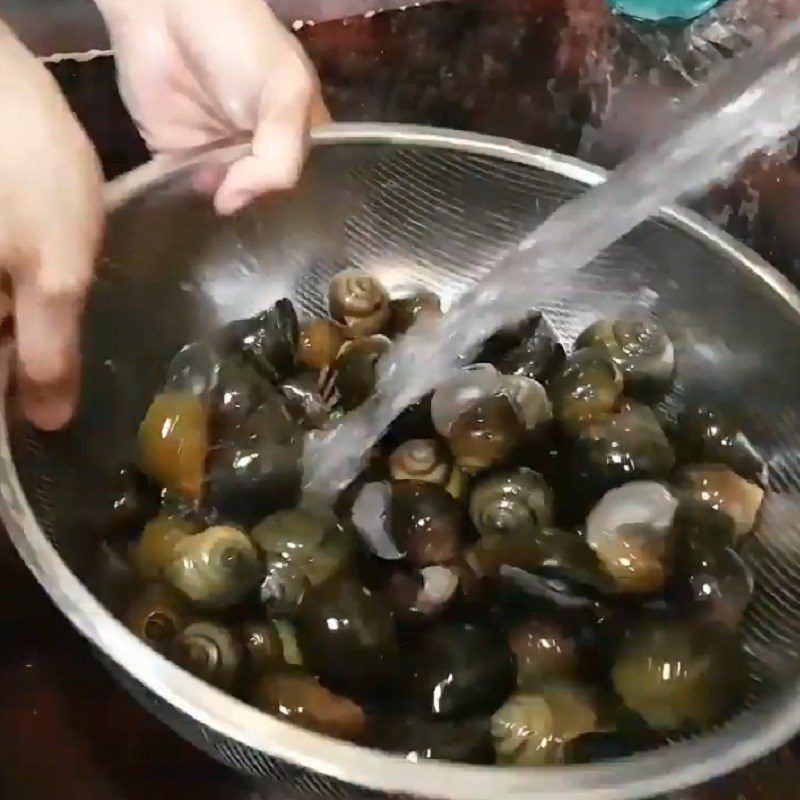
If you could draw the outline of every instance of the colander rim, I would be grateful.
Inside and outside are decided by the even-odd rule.
[[[584,766],[507,769],[435,762],[412,763],[401,757],[339,741],[297,727],[258,710],[197,679],[149,648],[113,617],[70,570],[40,528],[23,491],[11,455],[5,407],[0,418],[0,515],[18,552],[40,584],[63,613],[86,638],[146,688],[211,730],[256,750],[341,781],[391,793],[468,800],[500,796],[511,798],[571,798],[577,800],[618,800],[659,794],[708,781],[754,760],[786,742],[800,726],[800,681],[720,728],[696,739],[625,759]],[[592,187],[606,179],[606,171],[558,153],[509,140],[444,129],[379,123],[375,124],[335,124],[316,130],[311,137],[312,147],[344,145],[395,145],[450,149],[545,169]],[[663,209],[659,218],[694,236],[736,263],[743,270],[756,273],[800,318],[800,293],[767,262],[696,213],[674,206]],[[110,210],[207,155],[202,154],[166,166],[152,162],[106,185],[107,206]],[[9,344],[0,351],[0,389],[7,389],[13,355]],[[230,147],[228,157],[234,157],[242,148]]]

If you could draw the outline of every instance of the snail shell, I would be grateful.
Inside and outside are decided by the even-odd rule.
[[[431,398],[431,418],[438,433],[447,438],[455,421],[479,401],[487,399],[500,391],[503,387],[503,379],[491,364],[475,364],[464,368],[461,372],[438,387]]]
[[[162,584],[150,584],[131,603],[125,615],[125,622],[135,635],[163,654],[169,651],[176,637],[183,627],[187,609],[185,600],[171,588]]]
[[[725,513],[733,520],[737,537],[741,537],[751,531],[755,525],[764,497],[764,490],[756,484],[746,480],[724,465],[718,464],[691,465],[683,470],[679,479],[680,492],[691,499],[704,502],[713,509]]]
[[[143,471],[166,489],[184,494],[197,500],[200,496],[203,482],[205,461],[208,449],[208,411],[201,399],[187,392],[168,392],[156,396],[149,408],[139,430],[139,442],[140,460]]]
[[[587,518],[586,541],[596,552],[604,568],[613,578],[622,591],[654,591],[663,588],[667,575],[667,560],[669,556],[669,540],[678,501],[662,484],[650,481],[634,481],[606,493]]]
[[[332,320],[324,319],[319,319],[313,321],[302,329],[299,339],[299,351],[298,356],[303,365],[310,369],[318,371],[332,366],[340,350],[346,339],[345,333],[341,325]]]
[[[386,291],[377,279],[362,270],[347,269],[335,275],[331,280],[329,286],[329,309],[333,318],[343,324],[348,336],[361,337],[379,333],[385,328],[389,318],[389,299]]]
[[[404,334],[418,321],[424,324],[434,321],[442,316],[441,301],[435,293],[421,290],[409,296],[394,299],[390,301],[390,328],[392,335],[396,336]]]
[[[131,558],[138,574],[145,580],[155,580],[161,577],[165,567],[175,559],[175,549],[178,544],[197,531],[197,525],[180,517],[160,515],[146,525],[138,542],[132,547]]]
[[[450,477],[452,466],[452,460],[444,446],[438,441],[431,439],[414,439],[401,444],[391,455],[389,459],[389,466],[392,479],[397,480],[414,480],[442,485],[446,485]]]
[[[450,429],[448,441],[456,463],[464,472],[473,475],[485,469],[502,464],[506,461],[522,439],[524,429],[521,421],[509,399],[501,395],[496,395],[473,405],[457,419]]]
[[[241,645],[229,630],[225,626],[209,621],[198,621],[190,624],[183,630],[176,644],[176,661],[182,666],[199,677],[220,688],[231,689],[236,682],[243,659],[243,650]]]
[[[469,508],[470,517],[480,536],[492,536],[506,534],[520,535],[526,533],[534,534],[538,530],[551,524],[553,516],[553,499],[552,492],[541,475],[528,468],[520,468],[503,470],[482,478],[475,484],[470,497]]]
[[[550,421],[553,416],[552,405],[548,397],[544,386],[536,380],[522,375],[509,375],[502,378],[503,392],[511,401],[525,427],[529,431],[533,431],[539,426]]]
[[[645,319],[619,319],[615,321],[600,320],[589,327],[578,338],[574,348],[579,349],[600,345],[623,371],[626,391],[630,396],[648,398],[663,394],[671,383],[675,368],[675,349],[673,343],[656,322]]]
[[[182,541],[175,548],[175,558],[165,569],[165,576],[170,583],[197,604],[214,608],[223,608],[239,601],[257,585],[262,575],[262,568],[255,549],[247,536],[239,529],[227,526],[215,526]]]

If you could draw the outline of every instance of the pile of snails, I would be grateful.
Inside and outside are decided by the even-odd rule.
[[[140,425],[138,465],[127,468],[114,511],[125,529],[124,560],[132,586],[120,615],[137,635],[186,669],[264,710],[316,731],[407,756],[510,765],[557,765],[620,757],[722,722],[743,698],[748,671],[738,629],[754,590],[753,574],[740,553],[756,523],[765,492],[765,466],[729,408],[687,407],[669,420],[659,404],[676,380],[676,346],[656,321],[639,317],[597,321],[580,335],[568,355],[543,317],[534,311],[523,323],[491,336],[470,363],[399,417],[331,509],[298,507],[303,440],[308,431],[326,429],[374,393],[377,360],[411,324],[426,325],[442,313],[438,296],[423,290],[395,299],[368,273],[345,269],[329,282],[329,318],[300,322],[289,299],[180,350]]]

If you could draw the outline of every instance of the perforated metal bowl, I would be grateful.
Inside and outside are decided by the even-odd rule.
[[[285,781],[315,797],[414,795],[469,800],[480,798],[580,798],[598,800],[647,796],[709,779],[757,757],[788,739],[800,725],[800,697],[796,669],[800,629],[800,421],[800,296],[768,265],[694,214],[673,208],[633,232],[589,267],[610,293],[654,297],[653,311],[677,336],[689,368],[680,391],[690,395],[703,384],[702,354],[727,355],[744,370],[719,386],[726,395],[738,388],[750,411],[747,431],[770,464],[771,493],[748,555],[758,577],[758,593],[744,623],[753,676],[746,707],[721,729],[629,759],[584,767],[509,769],[412,762],[310,733],[261,713],[190,676],[142,644],[111,615],[86,586],[97,549],[82,525],[113,470],[132,455],[136,428],[172,354],[183,344],[226,319],[250,313],[288,292],[306,313],[324,313],[323,290],[329,275],[350,263],[378,271],[389,283],[417,280],[452,298],[559,204],[604,178],[601,171],[551,153],[503,141],[428,129],[385,126],[337,126],[318,134],[301,186],[289,196],[267,199],[233,220],[217,219],[208,200],[192,192],[192,169],[155,180],[147,170],[112,188],[111,195],[124,201],[111,214],[107,255],[86,313],[83,403],[73,429],[47,438],[17,426],[0,440],[0,488],[3,520],[22,557],[65,615],[91,641],[121,681],[142,704],[195,745],[242,772]],[[588,312],[556,305],[544,308],[557,332],[569,342]],[[536,305],[536,286],[523,287]]]

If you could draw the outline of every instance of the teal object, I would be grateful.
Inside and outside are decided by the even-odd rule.
[[[609,5],[616,11],[639,19],[654,21],[669,19],[691,19],[704,13],[717,5],[720,0],[608,0]]]

